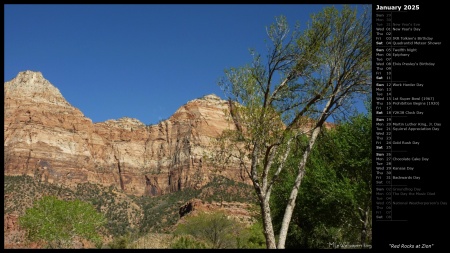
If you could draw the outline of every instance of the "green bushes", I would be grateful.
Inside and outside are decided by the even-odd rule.
[[[28,234],[28,238],[32,241],[46,241],[49,248],[70,248],[73,242],[73,238],[76,236],[87,239],[96,243],[100,242],[101,238],[97,230],[106,222],[104,216],[96,211],[93,206],[88,203],[79,200],[69,201],[60,200],[53,196],[46,196],[36,202],[32,208],[27,209],[24,215],[19,218],[19,224],[27,230]]]
[[[170,248],[175,249],[206,249],[207,247],[207,245],[206,244],[202,242],[197,240],[191,236],[189,235],[184,235],[175,240],[171,245]]]
[[[130,243],[130,235],[128,234],[124,236],[114,237],[113,241],[108,244],[109,248],[114,249],[126,249],[129,247]]]
[[[196,248],[210,248],[214,249],[239,248],[264,248],[265,242],[261,226],[256,224],[248,228],[245,227],[245,225],[227,217],[223,212],[215,212],[213,213],[201,213],[196,216],[190,216],[186,217],[185,223],[179,224],[174,233],[176,235],[182,236],[171,246],[174,248]]]
[[[196,240],[205,242],[208,248],[218,249],[225,248],[236,248],[236,239],[233,233],[236,229],[236,222],[230,220],[222,213],[214,213],[210,214],[202,213],[197,216],[191,216],[186,218],[186,223],[182,224],[179,224],[175,232],[176,235],[184,235],[182,234],[190,235],[196,239]]]
[[[265,237],[264,237],[262,224],[260,222],[256,222],[249,227],[247,227],[241,231],[237,238],[237,248],[248,249],[265,249],[266,247]]]

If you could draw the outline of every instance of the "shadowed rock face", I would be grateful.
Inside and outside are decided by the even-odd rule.
[[[226,112],[229,108],[227,102],[214,95],[209,95],[190,101],[178,109],[170,118],[155,125],[147,126],[136,119],[124,118],[98,123],[94,123],[79,110],[68,103],[56,87],[46,80],[40,72],[24,71],[11,81],[4,83],[4,174],[9,175],[30,175],[44,181],[72,186],[86,181],[107,185],[114,185],[128,193],[136,195],[159,195],[188,188],[198,188],[208,183],[215,172],[205,158],[206,154],[211,151],[211,140],[224,130],[235,128],[227,119]],[[248,178],[241,173],[237,164],[222,171],[221,175],[235,180],[248,182]]]

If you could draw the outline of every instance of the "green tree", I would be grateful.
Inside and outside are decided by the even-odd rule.
[[[242,232],[243,226],[236,221],[229,219],[223,212],[216,212],[212,213],[201,213],[196,216],[192,216],[186,217],[186,222],[182,224],[179,224],[175,232],[175,235],[191,235],[197,242],[205,244],[207,248],[219,249],[228,248],[237,248],[237,235]]]
[[[299,189],[304,176],[306,163],[325,122],[331,115],[337,116],[349,111],[353,105],[354,99],[364,93],[371,94],[371,12],[369,7],[360,15],[348,6],[343,6],[341,12],[334,7],[325,7],[322,12],[312,15],[310,24],[301,32],[297,26],[291,34],[285,16],[278,17],[275,23],[266,29],[269,39],[267,59],[263,60],[260,55],[252,50],[253,60],[252,65],[226,70],[225,76],[219,83],[229,100],[231,119],[236,130],[225,131],[219,140],[220,145],[215,160],[219,162],[236,161],[249,176],[253,184],[261,211],[265,238],[267,248],[284,248],[287,234]],[[293,143],[300,138],[306,138],[305,145],[297,150],[296,156],[300,157],[295,172],[295,179],[291,187],[289,198],[285,204],[284,213],[277,243],[273,227],[270,203],[271,191],[280,174],[285,168],[286,159],[291,152]]]
[[[24,215],[19,218],[19,224],[27,230],[28,234],[28,238],[32,241],[43,241],[47,242],[49,248],[67,248],[71,247],[73,240],[77,237],[89,240],[98,244],[102,241],[97,229],[105,224],[106,220],[102,214],[97,212],[93,206],[88,203],[79,200],[69,201],[60,200],[53,196],[44,196],[43,198],[34,203],[33,207],[26,210]]]
[[[332,248],[344,244],[360,245],[364,247],[371,242],[371,220],[372,210],[371,206],[372,187],[372,145],[371,141],[372,133],[372,123],[370,109],[368,114],[358,114],[350,118],[347,122],[340,124],[334,129],[323,131],[307,163],[307,171],[300,190],[289,233],[287,247],[304,248]],[[278,207],[288,199],[291,183],[295,180],[291,173],[282,173],[280,177],[282,182],[274,190],[273,206]],[[284,209],[274,208],[274,222],[276,227],[280,227]],[[296,164],[299,158],[291,154],[288,159],[287,164]]]
[[[368,107],[368,114],[359,114],[351,118],[350,122],[342,125],[335,133],[335,143],[337,143],[337,149],[344,150],[340,154],[340,164],[336,165],[338,175],[348,178],[352,195],[354,199],[351,211],[354,219],[353,223],[355,227],[359,232],[360,243],[364,248],[367,243],[371,241],[372,202],[372,122],[371,105],[369,102]]]

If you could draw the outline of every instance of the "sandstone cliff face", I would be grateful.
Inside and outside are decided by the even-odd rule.
[[[19,175],[24,174],[36,177],[41,180],[71,186],[87,181],[108,186],[113,184],[127,193],[138,195],[158,195],[181,190],[188,187],[198,188],[206,184],[214,173],[210,164],[206,161],[205,156],[208,152],[212,138],[216,137],[225,129],[234,128],[227,120],[228,103],[214,95],[209,95],[190,101],[177,110],[170,118],[155,125],[147,126],[136,119],[124,118],[95,124],[81,112],[66,101],[57,88],[44,78],[40,72],[26,71],[18,74],[16,78],[4,84],[4,172],[8,175]],[[221,175],[240,181],[248,181],[244,174],[240,172],[238,166],[232,166]]]

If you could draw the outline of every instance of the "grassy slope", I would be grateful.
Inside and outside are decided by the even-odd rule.
[[[5,196],[4,209],[5,213],[15,213],[22,216],[26,209],[32,207],[34,201],[45,195],[54,195],[66,200],[79,199],[91,203],[107,217],[108,221],[103,232],[106,238],[110,235],[114,237],[129,235],[131,241],[146,240],[151,234],[154,238],[155,233],[169,234],[179,218],[178,208],[190,199],[197,198],[207,202],[218,201],[230,201],[250,203],[254,200],[253,195],[248,193],[253,191],[251,187],[242,183],[238,183],[222,177],[216,178],[200,190],[187,189],[157,197],[140,197],[124,194],[114,187],[103,187],[89,183],[80,184],[74,189],[63,187],[48,183],[40,182],[29,176],[8,176],[4,175],[4,192]],[[159,237],[167,239],[167,236]]]

